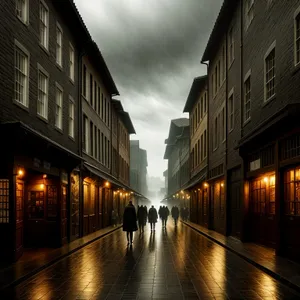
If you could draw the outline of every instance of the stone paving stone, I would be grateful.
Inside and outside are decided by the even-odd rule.
[[[187,227],[181,224],[175,231],[173,225],[166,230],[162,230],[158,225],[155,234],[150,234],[148,227],[142,237],[136,236],[132,247],[127,247],[126,237],[122,231],[118,231],[102,239],[95,242],[60,261],[54,265],[15,287],[7,290],[4,296],[0,295],[0,299],[43,300],[96,299],[131,299],[147,300],[154,299],[169,299],[173,300],[184,299],[300,299],[300,294],[283,285],[237,256]]]

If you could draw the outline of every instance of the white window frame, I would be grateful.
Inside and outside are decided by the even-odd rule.
[[[244,114],[243,119],[245,124],[251,120],[251,68],[246,74],[244,78],[244,96],[243,94],[244,101],[243,99],[244,107]],[[250,80],[250,99],[246,103],[246,83],[248,80],[249,78]],[[249,118],[246,119],[246,106],[248,102],[250,102],[250,107]]]
[[[234,88],[232,88],[228,95],[228,132],[230,133],[234,128]],[[230,99],[232,99],[232,105],[230,105]]]
[[[75,102],[71,95],[70,97],[69,95],[68,112],[68,133],[71,138],[75,139]],[[70,124],[72,121],[72,126],[70,126]],[[72,114],[71,111],[71,107],[72,109]]]
[[[64,96],[63,89],[56,81],[55,86],[56,87],[55,94],[55,127],[61,130],[63,130],[63,102]],[[58,91],[61,92],[61,97],[59,100],[58,97]],[[61,107],[60,108],[59,112],[57,112],[57,107]]]
[[[41,46],[48,51],[49,49],[49,9],[45,1],[41,0],[40,0],[39,9],[39,26],[40,44]],[[44,8],[47,14],[46,15],[46,23],[43,22],[41,18],[41,11],[42,7]],[[46,29],[45,32],[45,40],[42,40],[41,29],[41,23],[43,23],[44,24]]]
[[[246,0],[245,7],[245,14],[246,30],[248,29],[252,22],[254,18],[254,0]],[[252,15],[249,19],[249,14],[251,11]]]
[[[14,96],[13,98],[14,102],[20,105],[25,108],[29,108],[29,82],[30,62],[30,54],[28,50],[21,44],[16,40],[15,41],[14,60]],[[23,53],[27,59],[26,65],[24,70],[26,71],[25,76],[24,92],[23,93],[24,97],[24,101],[20,101],[16,99],[16,87],[17,89],[16,82],[16,52],[19,51]]]
[[[276,95],[276,39],[271,45],[267,51],[264,57],[264,102],[267,102],[273,99]],[[266,63],[267,59],[273,50],[275,50],[274,66],[275,70],[273,80],[274,78],[274,94],[267,98],[267,89],[266,74],[267,76]]]
[[[38,72],[38,89],[37,108],[37,115],[42,118],[46,120],[48,120],[48,112],[49,94],[49,78],[50,80],[49,74],[42,66],[38,64],[38,68],[37,66]],[[44,111],[41,113],[38,112],[38,105],[40,101],[41,103],[39,96],[40,98],[40,82],[39,77],[40,73],[44,75],[46,78],[45,96],[46,95],[44,106]]]
[[[297,19],[298,17],[300,21],[300,5],[295,12],[294,15],[294,65],[296,66],[300,64],[300,23],[299,26],[299,36],[297,39]],[[299,48],[298,50],[297,48],[297,41],[299,41]],[[299,59],[297,59],[297,49],[298,51],[299,53]]]
[[[75,79],[75,51],[73,46],[70,42],[69,44],[69,76],[70,80],[74,83]],[[71,59],[73,56],[73,62]]]
[[[29,23],[29,0],[16,0],[16,15],[18,19],[26,25],[30,24]],[[18,4],[20,4],[21,3],[21,8],[22,9],[18,10]],[[23,14],[21,15],[19,15],[19,11]]]
[[[62,28],[58,22],[56,25],[56,62],[58,66],[62,67],[63,65],[63,32]],[[59,34],[58,36],[59,31],[61,34],[61,40],[59,45],[58,39]],[[60,45],[60,49],[59,47]]]

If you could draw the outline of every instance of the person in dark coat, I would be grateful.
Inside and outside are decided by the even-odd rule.
[[[174,220],[175,226],[177,226],[177,222],[179,217],[179,210],[177,206],[174,206],[172,209],[171,213]]]
[[[152,206],[149,210],[148,216],[148,220],[150,224],[151,228],[151,232],[153,230],[155,230],[155,223],[157,222],[158,216],[157,211],[154,207],[153,204]]]
[[[146,211],[144,207],[143,206],[143,205],[139,207],[137,212],[138,226],[140,230],[140,232],[144,232],[144,226],[146,215]]]
[[[127,233],[127,239],[129,245],[129,243],[132,244],[133,242],[133,232],[138,230],[137,225],[137,216],[135,208],[132,203],[132,201],[129,201],[129,203],[125,208],[123,218],[123,231],[126,231]]]

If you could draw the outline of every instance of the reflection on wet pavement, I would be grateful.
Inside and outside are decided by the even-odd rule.
[[[0,299],[63,299],[160,299],[300,299],[300,295],[282,285],[272,278],[246,262],[237,256],[181,224],[176,228],[170,223],[167,229],[162,229],[159,225],[152,234],[148,227],[143,234],[135,233],[133,246],[128,248],[125,234],[120,230],[109,235],[75,253],[17,286],[3,295]]]

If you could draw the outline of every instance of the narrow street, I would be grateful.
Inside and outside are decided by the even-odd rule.
[[[237,256],[180,223],[175,229],[170,219],[166,231],[158,224],[155,233],[151,234],[148,227],[144,234],[135,233],[133,247],[127,247],[126,235],[120,230],[97,241],[68,257],[17,286],[0,299],[20,299],[25,300],[48,299],[175,299],[299,299],[300,295],[283,285]]]

